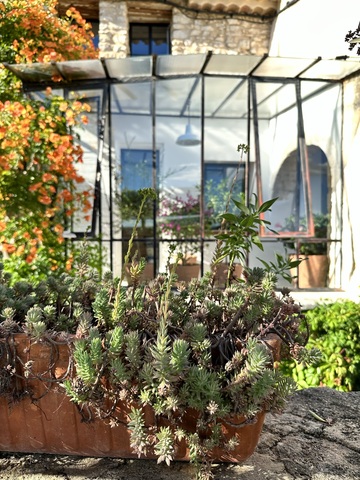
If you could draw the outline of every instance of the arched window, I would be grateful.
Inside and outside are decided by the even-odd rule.
[[[306,215],[305,208],[303,183],[302,176],[299,172],[299,164],[297,151],[292,151],[284,160],[277,174],[273,189],[273,196],[287,202],[290,209],[290,217],[298,217],[300,222]],[[327,158],[322,149],[315,145],[309,145],[307,149],[310,184],[311,200],[311,208],[312,214],[325,215],[329,214],[329,197],[330,171]],[[290,232],[292,229],[297,230],[296,225],[290,228],[288,224]]]

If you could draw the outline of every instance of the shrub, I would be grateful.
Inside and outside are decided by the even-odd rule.
[[[322,355],[321,360],[309,366],[298,364],[292,361],[284,361],[281,366],[283,372],[291,375],[301,388],[320,386],[325,386],[344,391],[360,390],[360,303],[348,300],[343,300],[328,304],[318,305],[315,309],[305,312],[310,328],[310,335],[308,347],[317,347]]]

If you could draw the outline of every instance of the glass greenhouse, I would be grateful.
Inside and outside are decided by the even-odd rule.
[[[226,209],[232,184],[232,196],[261,201],[278,198],[267,218],[278,233],[261,231],[266,257],[272,262],[275,253],[299,253],[301,243],[324,245],[329,258],[327,286],[340,288],[341,242],[342,161],[341,154],[342,132],[342,88],[344,80],[360,70],[359,62],[342,59],[334,60],[263,57],[240,55],[217,55],[209,53],[192,55],[132,57],[119,59],[73,61],[51,64],[7,65],[23,82],[24,88],[30,95],[41,98],[47,85],[66,97],[80,97],[90,105],[89,123],[79,131],[81,145],[84,151],[84,162],[81,173],[94,191],[92,220],[88,222],[81,218],[74,218],[71,236],[75,240],[87,235],[100,238],[110,268],[117,274],[122,265],[139,204],[139,188],[155,187],[158,199],[147,206],[139,226],[136,242],[140,255],[146,258],[150,268],[149,276],[164,269],[168,257],[169,245],[173,243],[182,250],[188,263],[198,263],[201,272],[208,272],[215,243],[214,235],[220,226],[219,214]],[[250,146],[248,155],[237,151],[239,143]],[[247,260],[252,267],[258,263],[256,250]],[[326,229],[317,230],[317,221],[325,218]],[[63,83],[52,83],[53,75],[61,75]]]

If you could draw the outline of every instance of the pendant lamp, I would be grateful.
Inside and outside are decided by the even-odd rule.
[[[200,138],[192,131],[192,127],[190,121],[190,107],[188,102],[188,122],[185,129],[185,133],[179,136],[176,141],[176,144],[183,146],[195,146],[200,144],[201,142]]]

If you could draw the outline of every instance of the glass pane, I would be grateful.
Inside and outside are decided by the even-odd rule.
[[[150,46],[150,26],[143,24],[145,25],[131,25],[131,56],[145,55],[149,55],[151,53]]]
[[[160,152],[159,189],[159,206],[157,220],[159,244],[159,269],[163,272],[169,253],[169,245],[173,244],[175,249],[171,258],[172,263],[179,252],[183,255],[182,264],[196,264],[199,269],[200,253],[200,236],[201,232],[200,221],[200,169],[201,140],[200,117],[192,115],[192,102],[195,98],[191,95],[194,79],[174,80],[163,80],[156,84],[156,105],[161,107],[156,116],[156,143],[159,147]],[[181,93],[185,100],[183,104],[184,115],[170,116],[163,115],[163,101],[166,97],[167,92]]]
[[[258,193],[261,200],[266,201],[277,197],[278,199],[272,207],[272,211],[266,214],[265,218],[271,222],[273,228],[279,232],[281,236],[285,236],[290,233],[305,236],[309,233],[307,206],[309,200],[307,194],[307,175],[308,169],[305,155],[299,146],[298,139],[298,112],[296,102],[295,84],[277,85],[256,83],[256,91],[260,85],[264,101],[258,105],[258,129],[260,153],[259,163],[257,165],[261,179],[262,191]],[[263,95],[267,86],[269,90],[269,96]],[[273,235],[272,233],[263,231],[262,234]]]
[[[151,34],[152,33],[151,37],[152,41],[151,46],[151,54],[164,55],[170,53],[169,44],[169,27],[166,25],[153,25]]]
[[[253,69],[262,59],[262,57],[260,57],[249,55],[233,55],[217,54],[213,54],[210,59],[210,60],[205,69],[205,74],[237,75],[246,75],[250,73]]]
[[[218,232],[221,221],[220,215],[226,211],[233,211],[234,205],[231,199],[240,199],[245,187],[245,177],[247,169],[246,158],[241,159],[237,150],[238,143],[247,143],[248,131],[247,104],[248,95],[241,94],[236,89],[242,79],[217,78],[205,77],[205,103],[207,114],[204,120],[204,210],[205,217],[204,231],[206,239],[204,253],[204,271],[210,270],[212,260],[215,247],[215,241],[214,234]],[[236,105],[238,117],[235,122],[231,115],[227,115],[227,108],[233,102],[232,92],[236,97]],[[219,109],[215,115],[210,115],[209,106]],[[245,82],[243,94],[247,89],[247,82]],[[227,104],[223,103],[224,99],[228,99]]]
[[[83,162],[77,166],[78,173],[84,178],[84,182],[78,186],[81,191],[88,190],[90,193],[89,200],[94,208],[94,196],[96,180],[96,172],[98,163],[99,147],[99,121],[101,117],[101,112],[103,97],[103,91],[99,89],[91,90],[78,90],[69,94],[69,98],[81,98],[81,101],[89,105],[91,110],[86,114],[88,120],[87,124],[79,126],[74,129],[75,136],[78,135],[80,145],[83,151]],[[80,232],[84,233],[92,229],[92,217],[91,212],[84,213],[82,212],[77,212],[72,219],[72,224],[70,230],[75,233]]]
[[[143,83],[136,83],[132,84],[128,83],[124,84],[118,84],[113,88],[112,103],[112,112],[116,111],[120,114],[126,115],[127,114],[150,115],[151,109],[151,83],[147,82]]]
[[[157,69],[156,73],[160,76],[181,75],[192,75],[200,73],[202,67],[204,63],[206,58],[206,54],[187,54],[189,55],[162,56],[157,59]]]
[[[221,220],[219,216],[226,211],[233,212],[235,211],[234,205],[230,198],[239,199],[244,192],[245,170],[245,162],[239,165],[235,162],[230,163],[226,162],[214,162],[206,161],[204,169],[204,190],[205,212],[207,216],[207,227],[211,228],[211,231],[205,232],[209,234],[219,229]]]
[[[152,57],[137,57],[135,58],[109,59],[105,59],[105,63],[110,76],[112,78],[121,79],[119,80],[143,77],[150,77],[152,72]]]
[[[230,96],[223,102],[216,113],[217,116],[224,116],[230,118],[247,118],[248,114],[247,102],[248,94],[248,84],[247,80],[242,79],[231,92]]]
[[[173,79],[171,82],[167,80],[160,80],[157,84],[156,107],[158,115],[173,115],[180,116],[187,104],[188,96],[190,91],[198,80],[191,78],[185,78],[183,79]],[[193,102],[190,103],[190,113],[195,113]],[[188,115],[188,109],[186,108],[185,114]]]
[[[341,134],[341,109],[342,102],[340,85],[333,85],[330,89],[323,91],[304,102],[303,109],[305,132],[309,155],[309,163],[312,197],[312,209],[314,213],[315,235],[314,241],[319,243],[306,244],[302,243],[307,252],[328,254],[329,261],[328,286],[334,287],[340,284],[340,265],[339,258],[341,254],[341,245],[340,241],[343,228],[341,215],[342,201]],[[320,238],[327,238],[333,241],[327,243],[321,242]]]
[[[53,64],[39,63],[35,63],[31,64],[22,64],[12,65],[8,66],[17,76],[25,82],[50,82],[53,76],[57,75],[58,77],[58,72],[56,68]]]
[[[160,158],[160,153],[153,152],[152,131],[152,119],[150,110],[151,100],[151,83],[115,84],[111,89],[112,96],[111,109],[112,141],[113,162],[115,166],[112,173],[113,191],[113,212],[114,218],[112,227],[114,242],[114,268],[119,272],[122,267],[129,246],[128,242],[137,216],[141,199],[139,188],[148,187],[157,187],[154,183],[154,158]],[[153,241],[154,232],[153,211],[153,204],[149,200],[140,219],[138,234],[131,252],[131,258],[134,254],[139,258],[144,257],[150,265],[148,274],[153,277],[153,260],[154,256]]]
[[[305,69],[309,67],[314,61],[313,59],[287,58],[273,57],[268,57],[261,64],[253,73],[254,76],[273,77],[293,78],[299,74]]]
[[[283,85],[282,83],[268,83],[266,82],[262,83],[259,81],[256,86],[256,95],[257,99],[258,111],[263,102],[267,100],[272,95],[284,86]]]
[[[100,79],[107,77],[103,67],[101,61],[97,60],[75,60],[77,61],[60,62],[56,64],[60,72],[65,79],[70,81],[75,80]]]
[[[248,95],[241,87],[243,84],[243,79],[235,78],[209,77],[206,82],[206,100],[205,115],[208,116],[215,115],[224,116],[228,116],[229,111],[230,111],[240,117],[247,111],[247,104],[243,102],[242,94]],[[240,88],[242,92],[240,96],[240,101],[236,101],[238,98]]]
[[[308,81],[304,80],[302,81],[301,82],[301,96],[303,100],[307,98],[308,96],[313,95],[317,92],[324,89],[324,88],[328,88],[332,86],[328,82]]]
[[[123,237],[130,238],[132,229],[136,221],[139,206],[141,202],[141,195],[138,190],[145,188],[151,188],[153,185],[153,153],[151,149],[122,148],[120,154],[120,166],[117,181],[120,185],[120,191],[116,198],[121,210]],[[153,219],[153,202],[149,199],[146,204],[137,229],[137,237],[141,238],[152,235]],[[159,164],[159,150],[156,153],[156,169],[158,172]]]
[[[262,118],[271,118],[280,114],[288,108],[292,109],[295,107],[294,84],[289,84],[285,85],[281,84],[264,84],[260,87],[261,95],[258,100],[258,115]],[[264,98],[261,100],[261,96]]]
[[[299,77],[302,78],[315,79],[334,80],[338,80],[343,78],[359,70],[360,66],[358,61],[342,60],[322,60],[316,64]]]

